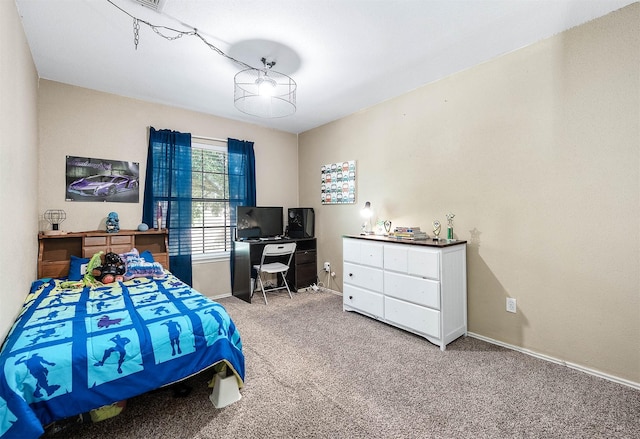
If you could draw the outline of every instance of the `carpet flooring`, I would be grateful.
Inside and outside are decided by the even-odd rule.
[[[206,385],[211,373],[200,374],[187,380],[193,390],[187,397],[177,398],[169,387],[127,400],[127,407],[119,416],[94,424],[61,424],[58,433],[51,430],[44,436],[52,438],[176,438],[193,439],[218,438],[640,438],[640,391],[469,337],[463,337],[450,344],[445,352],[422,338],[355,313],[342,312],[342,297],[327,293],[301,292],[292,299],[280,293],[269,295],[268,307],[258,296],[251,305],[233,297],[220,299],[240,330],[246,361],[246,377],[241,400],[223,409],[215,409],[208,398],[210,391]]]

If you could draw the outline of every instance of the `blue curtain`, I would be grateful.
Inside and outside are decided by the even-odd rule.
[[[162,226],[167,228],[169,232],[169,262],[172,273],[192,287],[191,238],[192,192],[191,134],[167,130],[157,130],[150,128],[145,184],[142,221],[151,227],[157,227],[157,218],[158,208],[162,209]]]
[[[232,226],[230,230],[230,239],[231,243],[230,262],[231,284],[233,289],[235,268],[234,267],[235,251],[233,244],[235,239],[236,217],[236,207],[240,205],[252,206],[256,206],[255,154],[254,156],[253,142],[244,141],[228,138],[228,164],[229,186],[230,217]]]

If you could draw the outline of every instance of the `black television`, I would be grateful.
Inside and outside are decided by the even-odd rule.
[[[236,222],[237,226],[236,233],[236,237],[238,240],[270,238],[283,235],[283,207],[236,206]]]

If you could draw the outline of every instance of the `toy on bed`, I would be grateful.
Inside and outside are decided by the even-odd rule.
[[[97,280],[104,284],[108,284],[117,281],[123,281],[126,270],[125,262],[122,259],[118,254],[111,252],[107,252],[104,257],[105,263],[96,267],[91,270],[91,275]]]
[[[153,255],[149,251],[145,251],[141,255],[135,247],[131,251],[119,255],[124,262],[126,269],[124,276],[125,281],[138,277],[156,277],[166,275],[163,266],[159,263],[154,261]]]
[[[94,254],[86,265],[84,275],[81,274],[80,264],[83,259],[72,256],[70,266],[71,266],[68,280],[61,283],[60,288],[72,288],[95,287],[102,285],[100,281],[96,280],[92,273],[95,268],[101,266],[102,262],[101,256],[104,253],[101,251]],[[78,272],[72,275],[71,271]]]

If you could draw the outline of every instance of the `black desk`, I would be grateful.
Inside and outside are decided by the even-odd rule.
[[[276,244],[292,242],[296,242],[296,251],[292,260],[290,269],[287,274],[287,281],[292,292],[305,288],[317,282],[316,238],[282,238],[284,239],[262,241],[258,240],[234,241],[234,276],[232,288],[232,295],[251,303],[251,281],[253,264],[259,266],[264,246],[268,244]]]

